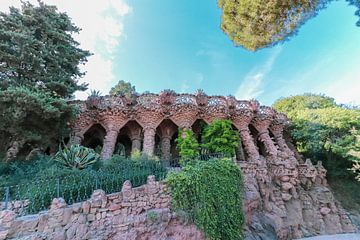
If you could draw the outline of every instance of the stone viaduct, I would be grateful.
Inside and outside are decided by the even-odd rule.
[[[94,148],[98,145],[102,147],[102,158],[107,159],[116,151],[121,151],[116,147],[119,143],[124,146],[124,154],[129,155],[132,150],[137,149],[151,155],[155,154],[165,159],[178,156],[174,141],[178,134],[178,129],[183,128],[193,130],[196,136],[200,139],[202,125],[211,123],[214,119],[228,119],[233,122],[233,126],[239,133],[241,140],[237,154],[238,160],[254,162],[258,160],[260,155],[275,155],[278,149],[288,154],[292,153],[285,141],[283,130],[289,124],[286,116],[267,106],[260,106],[257,101],[238,101],[234,97],[208,96],[200,92],[196,94],[177,94],[171,91],[164,91],[159,94],[145,94],[131,98],[105,96],[107,97],[92,98],[80,103],[80,117],[72,123],[73,135],[73,142]]]
[[[292,145],[287,130],[289,122],[285,115],[277,112],[270,107],[262,106],[256,101],[246,101],[238,100],[233,97],[213,96],[208,96],[202,92],[194,94],[178,94],[167,89],[159,94],[143,94],[139,96],[125,97],[89,97],[86,101],[78,102],[80,115],[71,125],[73,131],[72,136],[72,142],[93,148],[102,147],[101,153],[103,160],[111,157],[113,153],[128,155],[135,149],[141,150],[150,155],[157,155],[164,159],[178,157],[175,140],[179,128],[191,129],[197,138],[201,140],[201,129],[204,124],[208,124],[217,119],[228,119],[232,121],[234,129],[238,131],[241,139],[236,156],[237,161],[244,175],[245,192],[244,201],[244,208],[246,219],[247,236],[254,236],[248,239],[268,239],[271,234],[277,239],[287,239],[322,234],[330,234],[346,232],[352,232],[356,230],[349,218],[347,213],[336,200],[328,187],[326,180],[326,170],[319,161],[315,167],[309,159],[305,161]]]

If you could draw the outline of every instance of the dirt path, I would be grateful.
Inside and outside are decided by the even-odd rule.
[[[360,233],[356,233],[354,234],[345,234],[327,235],[319,236],[307,238],[299,239],[302,240],[360,240]]]

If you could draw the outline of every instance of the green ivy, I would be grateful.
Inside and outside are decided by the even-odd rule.
[[[189,216],[190,220],[194,222],[199,229],[203,230],[207,238],[214,240],[234,240],[243,239],[242,231],[244,220],[244,216],[242,208],[242,201],[243,185],[241,172],[237,165],[227,159],[217,160],[213,159],[206,162],[202,161],[197,161],[192,164],[188,164],[179,172],[173,172],[168,175],[167,182],[171,190],[174,209],[180,211],[185,211]]]
[[[178,138],[176,139],[177,147],[179,151],[180,157],[181,155],[180,163],[183,167],[186,163],[199,156],[199,145],[192,131],[187,129],[180,129]]]

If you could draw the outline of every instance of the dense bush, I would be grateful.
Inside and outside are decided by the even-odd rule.
[[[232,122],[229,120],[215,120],[209,125],[205,127],[202,137],[202,147],[206,149],[211,153],[220,153],[232,156],[235,152],[239,145],[239,136],[237,131],[233,130],[232,126]]]
[[[173,172],[168,175],[167,182],[171,190],[174,208],[179,211],[184,211],[193,222],[205,233],[207,238],[219,240],[234,240],[243,239],[242,228],[244,221],[244,215],[242,209],[242,203],[243,183],[240,168],[228,159],[213,159],[208,161],[197,161],[187,165],[179,172]]]
[[[199,156],[199,152],[200,148],[199,149],[199,144],[196,139],[193,132],[190,130],[184,129],[180,129],[178,138],[176,139],[177,147],[179,151],[180,159],[180,164],[183,165],[192,160],[196,157]]]

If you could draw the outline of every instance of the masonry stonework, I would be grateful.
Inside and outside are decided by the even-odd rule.
[[[334,197],[326,181],[326,170],[319,161],[315,166],[310,160],[304,160],[285,136],[289,122],[284,114],[279,113],[269,107],[261,106],[255,101],[240,101],[232,97],[208,96],[201,92],[194,94],[177,94],[171,91],[165,91],[159,94],[145,94],[128,99],[124,97],[102,97],[78,103],[80,108],[80,114],[77,120],[72,123],[73,135],[72,141],[93,147],[102,145],[102,156],[105,160],[112,155],[120,142],[126,148],[125,153],[129,153],[134,148],[139,149],[148,154],[159,154],[166,159],[176,156],[174,136],[175,138],[179,128],[193,129],[197,120],[208,124],[217,119],[229,119],[239,133],[241,140],[237,162],[243,173],[245,186],[244,207],[246,222],[245,230],[247,239],[293,239],[308,236],[324,234],[347,233],[356,231],[346,212]],[[166,185],[151,180],[139,190],[132,189],[129,182],[125,184],[121,193],[106,196],[102,191],[97,191],[90,200],[79,205],[67,206],[60,199],[54,200],[50,210],[43,215],[37,215],[33,218],[16,218],[13,211],[2,211],[0,217],[0,235],[12,237],[39,234],[46,239],[85,239],[81,236],[87,236],[92,240],[95,235],[102,239],[203,239],[203,235],[192,225],[184,224],[169,209],[170,195],[165,191]],[[160,219],[149,223],[149,211],[153,211]],[[155,150],[160,148],[160,154]]]
[[[246,190],[244,207],[246,215],[246,223],[247,235],[249,239],[272,234],[278,239],[285,239],[322,234],[330,234],[355,231],[355,227],[351,222],[345,211],[335,199],[326,182],[326,171],[320,162],[314,167],[310,161],[305,161],[295,150],[291,150],[292,144],[285,140],[284,133],[290,124],[286,116],[267,106],[260,106],[257,101],[240,101],[231,96],[227,97],[219,96],[209,96],[201,92],[194,94],[177,94],[172,91],[165,90],[159,94],[145,94],[135,97],[130,102],[124,97],[102,97],[94,104],[81,103],[81,113],[78,119],[73,124],[74,136],[82,136],[93,124],[100,124],[109,132],[112,126],[118,126],[117,131],[128,124],[135,122],[141,127],[142,149],[145,153],[152,154],[159,143],[163,158],[170,158],[171,140],[177,133],[177,128],[192,129],[196,121],[200,120],[208,124],[217,119],[227,119],[231,120],[241,139],[240,150],[244,157],[238,154],[237,162],[243,171]],[[108,158],[113,151],[112,144],[104,144],[103,157]]]
[[[147,239],[200,240],[204,239],[204,235],[193,225],[186,222],[186,220],[176,216],[170,209],[170,202],[171,198],[164,183],[155,181],[155,176],[149,176],[147,184],[133,189],[129,181],[124,183],[121,192],[107,195],[101,190],[96,190],[88,201],[68,206],[61,197],[53,200],[49,210],[35,215],[17,217],[14,211],[7,210],[0,212],[0,239],[29,239],[38,240],[42,239],[55,240],[80,240],[85,239],[108,240],[124,240]]]

